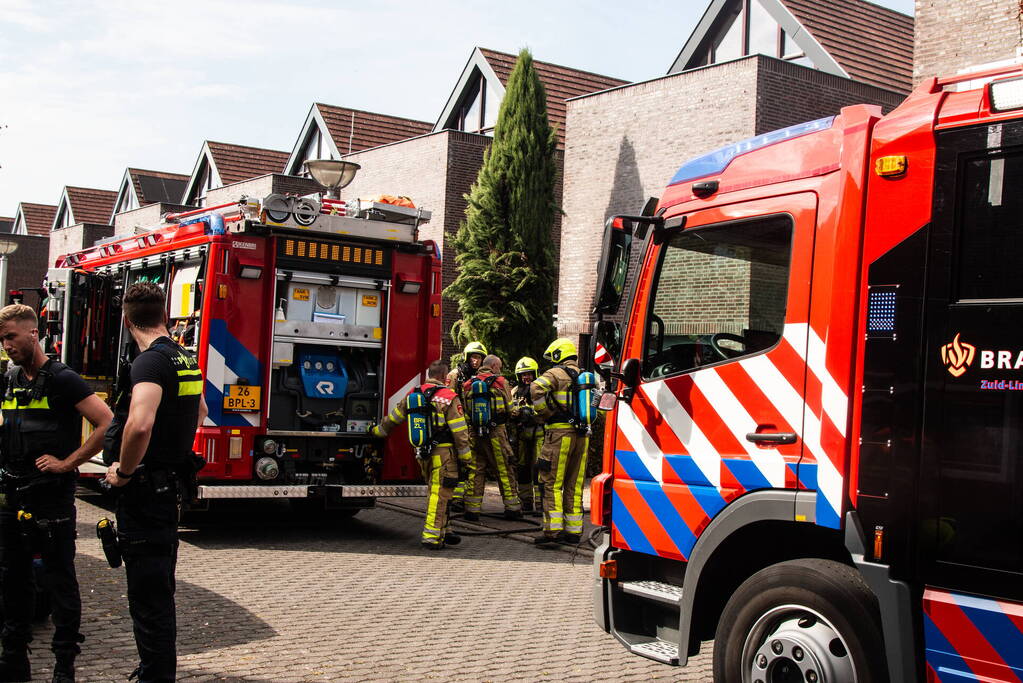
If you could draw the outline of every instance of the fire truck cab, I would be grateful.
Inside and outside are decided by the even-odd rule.
[[[64,256],[48,274],[44,347],[111,397],[119,365],[137,351],[122,323],[120,300],[128,286],[139,281],[157,282],[167,293],[169,329],[173,339],[198,355],[209,416],[198,431],[194,449],[206,459],[194,508],[218,498],[289,498],[350,512],[373,505],[376,497],[425,495],[412,449],[400,432],[381,442],[366,433],[419,381],[424,368],[440,354],[440,255],[434,243],[418,241],[419,225],[431,217],[428,210],[375,202],[353,203],[274,194],[259,199],[243,197],[234,203],[166,216],[164,225]]]
[[[655,208],[642,215],[612,217],[606,227],[593,335],[616,357],[617,397],[606,424],[603,472],[592,481],[592,521],[606,530],[595,556],[595,614],[598,624],[636,654],[679,666],[713,639],[716,681],[1023,680],[1023,192],[1023,71],[1018,65],[923,83],[889,116],[867,105],[731,145],[682,165]]]

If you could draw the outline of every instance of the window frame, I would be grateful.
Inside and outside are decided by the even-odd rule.
[[[642,383],[661,381],[769,353],[778,347],[784,337],[784,326],[789,314],[789,301],[791,286],[791,270],[795,255],[796,231],[796,218],[790,211],[779,212],[707,224],[687,229],[683,227],[665,231],[655,236],[655,246],[658,250],[656,269],[651,281],[645,304],[641,351]],[[781,217],[787,218],[789,223],[788,276],[786,283],[785,320],[782,321],[782,332],[772,345],[756,352],[714,362],[654,377],[647,376],[646,363],[651,334],[652,315],[663,271],[663,265],[669,241],[680,234],[691,234],[743,225]]]

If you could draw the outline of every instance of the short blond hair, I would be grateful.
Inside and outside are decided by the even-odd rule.
[[[36,312],[29,306],[22,304],[11,304],[0,309],[0,324],[4,324],[12,321],[22,321],[31,323],[33,327],[38,328],[38,318]]]

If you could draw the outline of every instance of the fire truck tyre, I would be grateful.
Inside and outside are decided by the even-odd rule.
[[[814,683],[876,683],[888,680],[877,600],[855,569],[836,562],[818,559],[800,559],[772,565],[758,572],[744,582],[729,599],[717,626],[714,648],[714,681],[768,683],[772,681],[810,681]]]

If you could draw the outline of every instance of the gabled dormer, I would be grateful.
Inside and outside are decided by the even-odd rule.
[[[303,164],[308,159],[327,158],[338,159],[345,155],[407,139],[431,132],[433,126],[428,122],[318,103],[311,107],[283,173],[291,175],[304,175]]]
[[[268,174],[282,172],[289,156],[287,152],[210,141],[206,141],[203,145],[192,173],[187,182],[180,203],[189,205],[204,206],[206,194],[211,190],[226,185]]]
[[[741,58],[748,55],[762,54],[898,92],[908,93],[912,86],[913,17],[861,0],[711,0],[700,21],[669,69],[670,74]]]
[[[189,175],[131,168],[127,168],[118,190],[112,216],[156,203],[175,204],[179,202],[189,179]]]
[[[434,127],[435,132],[447,129],[484,134],[492,134],[508,79],[517,59],[516,55],[475,47]],[[534,65],[546,91],[548,116],[552,125],[557,126],[560,148],[564,143],[566,99],[628,84],[628,81],[534,60]]]
[[[15,214],[12,229],[13,234],[45,236],[50,234],[57,208],[55,205],[49,205],[21,202]]]
[[[78,224],[109,225],[114,205],[117,198],[117,192],[98,189],[69,186],[64,187],[51,227],[53,231],[59,230]]]

